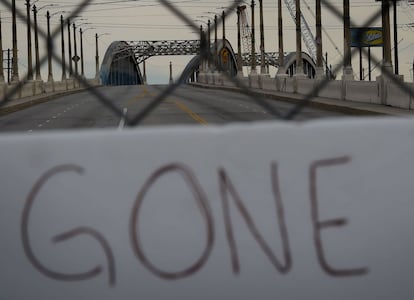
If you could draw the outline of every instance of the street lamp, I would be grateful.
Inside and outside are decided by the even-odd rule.
[[[96,72],[95,79],[98,80],[99,78],[99,57],[98,42],[98,38],[101,36],[108,35],[111,33],[103,33],[98,35],[98,33],[95,34],[96,48],[96,54],[95,58],[96,68]]]
[[[12,82],[19,82],[18,65],[17,44],[17,35],[16,16],[16,5],[15,0],[12,0],[12,34],[13,54],[13,69]]]
[[[0,18],[0,83],[4,83],[5,80],[4,76],[3,61],[3,54],[2,37],[1,16]]]
[[[32,52],[31,35],[31,31],[30,12],[30,0],[26,0],[27,16],[26,15],[27,23],[27,40],[28,48],[27,46],[28,56],[28,80],[33,80],[33,76],[32,59]]]
[[[65,52],[64,47],[65,49],[64,38],[64,22],[63,15],[60,15],[61,31],[61,42],[62,64],[62,80],[65,80],[66,78],[66,71],[65,56]],[[51,14],[49,14],[49,19],[53,16],[58,14],[61,13],[69,13],[69,11],[58,11]],[[51,60],[51,57],[50,58]]]
[[[46,15],[47,19],[47,45],[48,63],[48,82],[52,82],[53,81],[52,64],[52,41],[50,35],[50,14],[48,10]]]
[[[256,65],[255,46],[255,28],[254,9],[255,4],[254,0],[252,0],[251,3],[251,19],[252,23],[251,36],[251,74],[254,75],[256,74]]]
[[[83,35],[86,31],[92,29],[96,29],[93,27],[91,27],[84,30],[82,30],[82,28],[79,29],[80,33],[80,39],[81,47],[80,45],[81,57],[81,76],[84,77],[84,63],[83,46]]]
[[[260,42],[261,60],[261,74],[264,74],[268,72],[266,72],[265,61],[265,52],[264,47],[265,49],[264,42],[264,30],[263,11],[263,0],[259,0],[260,26]]]
[[[39,49],[38,31],[37,14],[40,10],[46,8],[46,7],[57,6],[56,4],[46,4],[48,5],[44,5],[39,8],[36,7],[36,5],[33,5],[32,12],[33,10],[34,21],[35,41],[35,58],[36,80],[41,80],[40,66]],[[37,2],[39,0],[37,0],[33,2],[33,4]]]

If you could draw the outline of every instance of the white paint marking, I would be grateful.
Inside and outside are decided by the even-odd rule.
[[[30,133],[34,131],[31,129],[27,131]]]
[[[46,120],[46,123],[49,123],[50,121],[51,120]]]
[[[41,127],[43,127],[43,124],[38,124],[39,129]]]

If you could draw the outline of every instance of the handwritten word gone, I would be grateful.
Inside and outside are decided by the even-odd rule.
[[[189,277],[200,271],[207,262],[214,246],[215,238],[215,227],[212,213],[207,196],[193,171],[187,165],[180,163],[172,163],[161,167],[150,175],[138,193],[130,213],[129,235],[132,250],[139,261],[148,271],[160,278],[167,280],[175,280]],[[199,257],[186,268],[173,272],[168,272],[157,267],[155,263],[150,261],[143,249],[139,231],[139,221],[142,204],[145,200],[148,190],[161,178],[170,174],[179,174],[192,194],[196,202],[206,226],[205,239],[205,246]],[[235,236],[230,211],[230,201],[233,200],[235,207],[245,222],[250,233],[273,266],[280,274],[287,274],[292,268],[293,260],[285,213],[279,183],[278,166],[276,162],[272,162],[270,166],[270,176],[280,238],[282,246],[282,258],[278,258],[258,229],[253,218],[249,212],[226,170],[222,167],[218,168],[218,177],[226,237],[229,249],[233,274],[238,275],[240,271],[240,264]],[[320,220],[318,207],[317,180],[317,170],[326,167],[345,164],[352,159],[348,156],[313,161],[309,166],[309,184],[310,214],[313,231],[313,238],[317,261],[324,272],[330,276],[338,277],[366,275],[369,271],[368,267],[359,268],[339,269],[334,267],[326,260],[326,249],[322,240],[321,231],[327,228],[344,226],[348,221],[344,218],[340,218],[328,220]],[[75,274],[67,274],[54,271],[45,266],[36,256],[31,245],[29,235],[30,214],[39,192],[51,178],[65,172],[74,172],[81,175],[86,171],[81,167],[73,164],[53,167],[40,176],[30,191],[23,208],[21,220],[21,238],[24,252],[29,261],[36,270],[51,279],[63,281],[79,281],[91,279],[101,274],[104,268],[101,264],[84,272]],[[104,235],[92,228],[80,226],[69,230],[53,237],[52,242],[56,243],[65,241],[80,235],[86,235],[98,242],[105,254],[107,260],[108,282],[109,286],[116,286],[116,270],[115,257],[112,249]]]

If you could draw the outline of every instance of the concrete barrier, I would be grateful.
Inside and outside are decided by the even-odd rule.
[[[397,84],[390,80],[385,80],[381,77],[375,81],[368,82],[366,81],[342,80],[332,80],[323,84],[315,96],[324,98],[365,103],[382,104],[398,108],[409,109],[414,109],[414,83],[406,83],[401,80],[401,84]],[[316,87],[322,83],[322,80],[303,78],[296,78],[285,76],[277,76],[274,78],[254,74],[247,77],[239,77],[238,80],[244,81],[248,87],[255,89],[259,89],[286,93],[286,97],[290,94],[309,95]],[[223,78],[220,74],[216,74],[217,80],[209,83],[210,85],[235,86],[230,80]],[[208,83],[202,76],[199,76],[199,83]]]
[[[345,95],[345,100],[361,102],[369,103],[373,103],[380,104],[381,99],[380,96],[379,82],[355,81],[344,81]]]
[[[391,82],[387,82],[386,89],[387,93],[386,96],[386,103],[384,104],[391,106],[406,109],[413,109],[413,103],[412,105],[413,99],[414,85],[412,84],[404,84],[406,90],[401,87],[400,85],[396,85],[395,83]],[[409,92],[406,91],[408,90]]]

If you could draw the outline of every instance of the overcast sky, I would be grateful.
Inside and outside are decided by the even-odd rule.
[[[88,23],[79,26],[85,30],[84,39],[85,72],[87,77],[94,77],[95,69],[95,33],[101,34],[108,33],[99,37],[100,60],[104,56],[106,49],[113,40],[135,41],[144,40],[198,39],[198,34],[170,11],[156,1],[144,0],[126,1],[96,0],[90,2],[81,14],[81,18],[76,21],[77,24]],[[400,73],[405,75],[405,81],[413,81],[412,68],[414,48],[414,28],[409,24],[414,22],[414,6],[402,3],[398,8],[398,29]],[[334,66],[340,64],[343,51],[343,36],[342,21],[322,6],[322,25],[326,32],[323,36],[323,53],[328,52],[328,62]],[[199,25],[214,17],[214,13],[220,14],[224,7],[230,6],[233,1],[201,0],[170,0],[175,5]],[[147,60],[147,76],[150,83],[168,83],[169,61],[173,61],[173,71],[175,78],[181,72],[191,57],[154,57]],[[77,0],[66,1],[40,0],[35,3],[40,10],[38,14],[39,27],[46,31],[46,12],[49,8],[52,15],[51,22],[53,30],[60,26],[59,20],[60,14],[67,16],[83,1]],[[265,51],[277,51],[278,47],[277,26],[277,0],[263,0],[264,9],[265,39]],[[351,22],[358,26],[365,24],[369,17],[380,10],[380,3],[373,0],[368,1],[358,0],[351,2]],[[21,77],[27,70],[27,35],[25,22],[18,20],[19,69]],[[293,21],[287,9],[283,3],[285,51],[295,51],[295,30]],[[1,11],[3,30],[3,49],[12,48],[11,33],[11,13],[2,3]],[[226,36],[237,50],[237,38],[236,15],[234,11],[226,20]],[[315,0],[302,1],[302,11],[313,32],[315,32]],[[353,61],[353,68],[357,78],[359,78],[359,64],[357,55]],[[342,0],[332,0],[328,1],[342,13]],[[17,0],[16,4],[18,9],[25,13],[26,9],[25,0]],[[55,80],[59,80],[61,72],[57,64],[53,67]],[[256,17],[256,41],[259,37],[258,6],[257,2]],[[381,59],[381,48],[373,49],[372,54]],[[57,52],[60,53],[60,34],[55,44]],[[42,77],[47,79],[47,64],[42,69]],[[375,26],[382,26],[380,17],[370,25]],[[41,56],[46,54],[43,40],[41,42]],[[368,67],[367,58],[363,58],[364,69]],[[67,29],[65,29],[65,41],[67,46]],[[250,24],[250,7],[248,12]],[[218,35],[221,36],[221,27]],[[391,9],[391,22],[393,22]],[[379,73],[374,73],[373,78]]]

